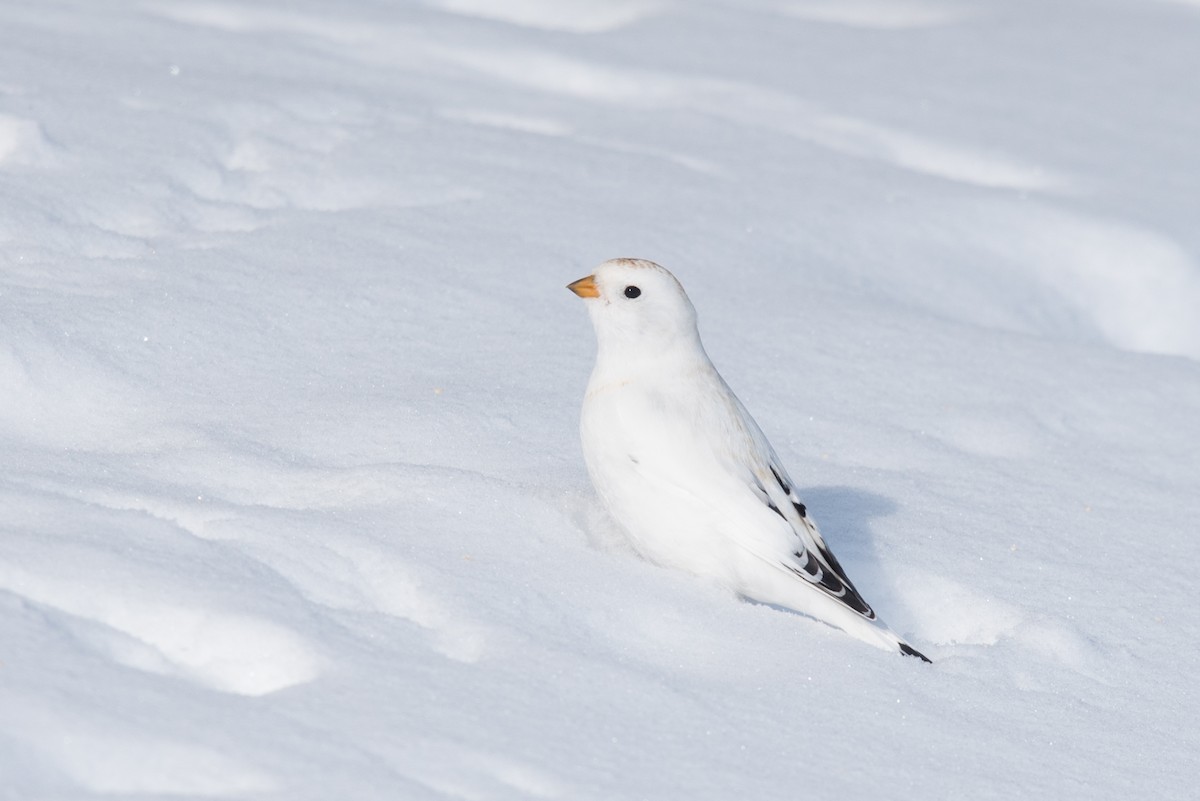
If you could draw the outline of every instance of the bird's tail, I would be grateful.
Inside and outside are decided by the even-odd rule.
[[[836,610],[838,614],[829,616],[828,621],[861,640],[886,650],[897,651],[907,656],[915,657],[927,663],[933,663],[928,657],[910,645],[895,633],[880,619],[869,620],[842,606]]]
[[[889,650],[898,650],[902,655],[915,657],[926,663],[933,663],[928,657],[910,645],[891,630],[883,621],[877,619],[873,621],[862,620],[861,624],[853,628],[847,627],[847,631],[865,641],[879,645]]]
[[[922,653],[912,647],[902,640],[898,644],[900,652],[905,655],[916,657],[927,663],[932,663],[932,661]]]
[[[763,560],[761,572],[753,574],[743,581],[754,587],[754,591],[742,593],[761,602],[775,604],[809,616],[840,629],[857,639],[882,649],[918,658],[927,663],[932,661],[903,640],[876,616],[869,617],[851,608],[827,593],[815,592],[812,584],[796,580],[794,575]]]

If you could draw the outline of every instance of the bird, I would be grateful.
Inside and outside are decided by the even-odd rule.
[[[647,259],[617,258],[602,263],[592,273],[566,286],[584,301],[596,335],[597,355],[582,404],[580,434],[587,471],[601,502],[623,530],[635,551],[652,563],[712,579],[744,598],[805,614],[876,646],[931,662],[885,625],[854,585],[820,533],[782,463],[759,426],[716,369],[700,340],[696,311],[679,281],[665,268]]]

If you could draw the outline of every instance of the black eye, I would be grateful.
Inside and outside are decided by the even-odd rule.
[[[639,297],[642,291],[636,286],[631,285],[626,287],[624,291],[624,295],[628,298],[633,299]]]

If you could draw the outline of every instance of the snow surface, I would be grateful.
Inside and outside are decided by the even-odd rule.
[[[0,7],[0,791],[4,799],[182,798],[313,799],[948,799],[1194,797],[1198,768],[1200,423],[1200,3],[1141,0],[757,0],[517,0],[169,2],[6,0]],[[577,412],[595,348],[584,309],[563,286],[612,256],[650,257],[675,271],[692,294],[711,356],[768,433],[848,573],[891,625],[936,661],[931,666],[876,650],[813,620],[736,599],[702,580],[652,567],[626,551],[590,491],[577,442]]]

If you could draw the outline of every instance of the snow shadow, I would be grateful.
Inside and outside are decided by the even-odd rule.
[[[846,486],[817,486],[798,489],[798,494],[832,550],[843,561],[851,554],[857,555],[855,562],[863,562],[873,551],[873,537],[870,525],[872,519],[889,516],[898,510],[898,505],[888,497],[858,488]]]

